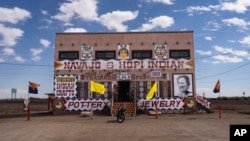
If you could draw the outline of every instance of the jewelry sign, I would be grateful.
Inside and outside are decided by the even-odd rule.
[[[76,85],[77,79],[75,75],[57,75],[59,76],[55,76],[55,87],[54,85],[55,91],[55,97],[65,97],[63,98],[69,97],[71,98],[76,96],[77,92],[76,87],[77,89],[77,83]]]

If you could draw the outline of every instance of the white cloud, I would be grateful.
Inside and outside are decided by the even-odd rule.
[[[17,28],[15,28],[7,27],[2,24],[0,24],[0,36],[1,34],[3,38],[4,39],[0,40],[0,46],[14,46],[17,42],[16,40],[21,37],[23,36],[23,31]]]
[[[173,4],[173,0],[145,0],[143,1],[149,2],[162,3],[168,5],[172,5]]]
[[[221,25],[219,24],[215,21],[208,21],[207,24],[203,29],[205,30],[212,31],[216,31],[221,28]]]
[[[40,39],[40,43],[46,48],[48,48],[50,45],[51,44],[50,41],[49,41],[45,39]]]
[[[83,28],[69,28],[64,31],[65,32],[72,32],[70,33],[74,32],[72,33],[79,32],[87,32],[87,30]]]
[[[247,51],[243,50],[235,50],[231,48],[226,48],[219,46],[215,45],[217,46],[214,46],[214,49],[219,52],[225,54],[231,54],[237,56],[245,57],[249,55]]]
[[[250,35],[248,36],[247,36],[243,38],[239,41],[242,45],[243,44],[250,46]]]
[[[24,60],[21,56],[17,56],[13,58],[18,62],[25,62],[25,58]]]
[[[34,61],[38,61],[42,58],[39,56],[43,51],[42,49],[37,49],[31,48],[30,50],[32,54],[32,60]]]
[[[5,62],[5,59],[0,57],[0,62]]]
[[[235,56],[231,57],[233,56],[218,55],[211,57],[218,60],[216,61],[221,61],[223,63],[236,63],[243,62],[243,59],[239,57]]]
[[[230,11],[238,13],[243,13],[247,12],[248,8],[250,5],[250,1],[248,0],[236,0],[233,2],[222,2],[218,5],[199,6],[191,6],[186,9],[189,14],[192,13],[212,12],[211,11],[213,12],[221,10],[222,11]]]
[[[41,10],[41,13],[44,15],[48,15],[48,11],[44,10]]]
[[[245,13],[248,9],[248,8],[250,5],[250,1],[248,0],[236,0],[233,2],[222,2],[221,5],[221,10],[232,11],[238,13]]]
[[[203,37],[206,39],[204,40],[212,41],[212,37],[208,36]]]
[[[11,48],[4,48],[3,50],[3,54],[8,56],[15,55],[15,50]]]
[[[157,27],[166,28],[172,26],[174,23],[174,19],[172,17],[166,16],[160,16],[149,20],[148,23],[142,24],[142,26],[137,30],[142,31],[148,31],[153,29]]]
[[[127,31],[127,27],[128,26],[124,25],[124,22],[135,19],[138,15],[138,11],[133,12],[129,11],[112,11],[114,12],[109,13],[111,12],[101,15],[97,21],[110,30],[123,31]]]
[[[232,25],[245,28],[250,24],[245,21],[245,20],[234,17],[234,18],[227,19],[223,19],[222,22],[229,26],[233,26]]]
[[[211,55],[213,53],[210,51],[206,51],[200,50],[196,50],[195,52],[201,55]]]
[[[19,21],[23,21],[27,19],[27,18],[31,18],[31,16],[30,12],[24,9],[21,9],[17,7],[15,7],[12,9],[0,7],[0,16],[1,14],[0,22],[8,22],[14,24],[18,23]]]
[[[67,2],[61,4],[59,10],[60,12],[56,15],[51,17],[53,18],[61,21],[68,22],[72,20],[74,18],[80,18],[84,20],[91,21],[95,20],[98,15],[97,12],[97,4],[98,4],[97,0],[67,0]]]

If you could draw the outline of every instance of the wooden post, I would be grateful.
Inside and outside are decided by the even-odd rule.
[[[155,116],[156,119],[158,119],[158,113],[157,104],[155,104],[156,111]]]

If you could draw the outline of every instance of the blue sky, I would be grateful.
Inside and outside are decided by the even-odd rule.
[[[0,93],[0,98],[11,98],[11,88],[17,88],[17,93],[16,98],[23,98],[27,97],[29,81],[36,82],[40,84],[38,95],[31,95],[29,96],[43,98],[45,93],[53,92],[53,65],[54,51],[55,33],[60,32],[118,32],[141,31],[181,31],[190,30],[194,31],[195,57],[196,90],[198,94],[205,93],[205,97],[216,97],[220,94],[213,94],[213,87],[219,78],[221,82],[221,96],[244,96],[250,96],[250,77],[249,73],[250,67],[250,1],[248,0],[220,0],[216,1],[206,0],[101,0],[8,0],[0,0],[0,7]]]

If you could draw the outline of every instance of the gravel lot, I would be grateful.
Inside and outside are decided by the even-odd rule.
[[[160,115],[156,120],[155,116],[144,114],[139,114],[134,117],[126,117],[125,123],[117,123],[115,117],[104,115],[95,114],[91,120],[89,117],[84,118],[79,115],[81,114],[61,115],[50,115],[46,114],[42,115],[31,115],[29,122],[26,116],[20,116],[12,118],[0,118],[0,140],[5,141],[70,141],[77,141],[81,140],[90,141],[99,141],[97,140],[106,141],[126,141],[130,140],[137,141],[150,141],[154,140],[161,141],[195,141],[193,140],[202,141],[229,141],[229,124],[250,124],[250,114],[241,114],[236,111],[222,111],[222,118],[219,118],[217,110],[216,112],[209,114],[205,113],[197,114],[166,114]]]

